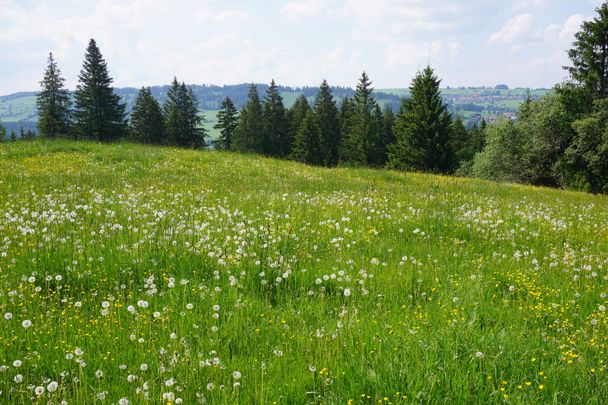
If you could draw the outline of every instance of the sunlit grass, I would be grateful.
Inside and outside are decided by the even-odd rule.
[[[608,394],[606,362],[608,286],[608,202],[607,197],[463,179],[361,169],[320,169],[248,155],[62,141],[0,144],[0,348],[0,402],[5,403],[128,403],[420,403],[604,403]]]

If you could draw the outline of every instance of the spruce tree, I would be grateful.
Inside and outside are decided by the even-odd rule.
[[[350,151],[350,134],[352,133],[354,125],[355,109],[352,99],[348,98],[344,98],[341,103],[339,116],[340,130],[340,146],[339,150],[340,154],[339,163],[348,164]]]
[[[287,114],[288,120],[288,127],[290,139],[295,140],[296,136],[301,124],[304,120],[309,111],[311,111],[311,107],[305,95],[301,94],[296,100],[293,106],[289,109]]]
[[[201,148],[205,146],[206,131],[202,126],[204,119],[200,114],[198,108],[198,100],[191,88],[188,88],[183,82],[180,84],[175,76],[167,95],[167,99],[163,108],[166,136],[170,144],[181,147],[190,148]]]
[[[472,160],[475,153],[472,140],[471,135],[467,130],[461,117],[459,116],[452,121],[451,133],[452,149],[454,153],[454,168],[457,168],[463,162]]]
[[[79,83],[75,92],[75,118],[78,135],[86,138],[101,141],[110,141],[124,136],[126,127],[125,116],[125,105],[120,103],[120,97],[116,95],[111,85],[113,81],[108,72],[107,65],[94,39],[91,39],[86,51],[84,64],[79,76]]]
[[[321,132],[313,112],[310,109],[302,122],[296,134],[293,150],[291,154],[291,158],[300,162],[313,165],[320,165],[324,164],[321,141]]]
[[[229,150],[232,149],[232,144],[235,131],[238,125],[239,118],[237,109],[231,99],[228,97],[221,103],[221,108],[217,115],[218,121],[214,128],[220,130],[220,136],[216,144],[219,149]]]
[[[581,30],[575,34],[575,41],[572,48],[567,52],[572,62],[572,66],[565,68],[569,73],[574,84],[581,86],[593,99],[604,98],[608,98],[608,3],[604,2],[596,11],[598,15],[593,20],[584,22],[581,27]]]
[[[234,149],[239,151],[263,153],[264,139],[265,141],[264,130],[262,120],[262,107],[256,85],[251,84],[248,94],[248,100],[241,110],[239,123],[235,131],[234,142]]]
[[[14,130],[15,129],[11,129],[10,137],[9,138],[11,142],[15,142],[17,140],[17,136]]]
[[[279,92],[274,80],[272,80],[265,96],[262,115],[264,132],[263,153],[270,156],[281,157],[287,156],[291,150],[291,141],[288,130],[288,123],[282,97]]]
[[[353,118],[353,124],[349,133],[344,133],[342,149],[343,151],[342,159],[346,162],[356,165],[364,165],[373,163],[373,151],[375,144],[374,137],[377,137],[376,127],[374,124],[372,114],[376,106],[376,102],[373,96],[373,92],[372,83],[365,71],[363,72],[356,89],[356,93],[354,97],[354,104],[355,114]]]
[[[37,107],[39,115],[38,128],[41,137],[52,138],[62,135],[67,135],[70,129],[71,111],[71,101],[69,92],[64,86],[65,79],[63,78],[52,53],[49,53],[48,62],[43,79],[40,83],[42,88],[37,97]]]
[[[395,120],[393,111],[388,104],[385,107],[383,111],[380,106],[376,105],[372,115],[372,130],[370,136],[371,147],[369,156],[368,157],[368,163],[375,166],[385,166],[388,160],[388,149],[395,141],[393,129],[394,121]]]
[[[323,156],[323,163],[328,166],[334,166],[338,164],[339,158],[340,132],[339,112],[330,87],[325,79],[321,85],[315,101],[314,111],[320,131]]]
[[[397,140],[389,152],[389,166],[398,169],[447,173],[454,169],[454,157],[451,139],[451,128],[452,120],[440,93],[440,80],[436,77],[432,68],[428,65],[423,71],[419,72],[413,80],[410,89],[411,98],[403,100],[395,125],[395,133]]]
[[[0,142],[2,142],[6,141],[6,129],[2,123],[1,119],[0,122]]]
[[[130,128],[130,133],[134,141],[150,144],[161,144],[165,142],[164,123],[162,110],[157,100],[152,95],[150,88],[142,87],[137,96],[131,117]]]

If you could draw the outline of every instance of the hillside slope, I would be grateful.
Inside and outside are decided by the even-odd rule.
[[[81,403],[96,400],[165,403],[260,403],[399,403],[406,402],[483,403],[504,401],[522,403],[604,402],[608,396],[606,349],[608,342],[608,199],[601,196],[464,179],[363,169],[322,169],[248,155],[155,148],[128,144],[103,145],[83,142],[40,142],[0,144],[0,326],[1,403],[30,403],[37,386],[42,401]]]

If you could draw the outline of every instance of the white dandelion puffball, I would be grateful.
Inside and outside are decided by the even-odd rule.
[[[27,329],[32,326],[32,322],[29,320],[24,320],[22,323],[22,327],[26,329]]]

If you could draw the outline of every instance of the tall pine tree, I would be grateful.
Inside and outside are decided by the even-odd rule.
[[[263,152],[269,156],[284,157],[290,153],[291,149],[291,140],[289,136],[288,123],[282,97],[274,80],[272,80],[265,97],[262,116],[264,132]]]
[[[94,39],[91,39],[87,48],[83,67],[79,76],[79,82],[75,94],[75,112],[76,126],[79,136],[90,139],[101,141],[110,141],[124,136],[126,127],[125,116],[125,106],[120,103],[120,98],[115,94],[111,84],[113,80],[109,75],[106,63]]]
[[[328,166],[334,166],[338,164],[339,158],[340,132],[339,112],[330,87],[325,79],[321,85],[315,101],[314,111],[320,131],[323,159],[323,163]]]
[[[347,163],[357,165],[365,165],[372,162],[375,140],[374,138],[378,136],[372,115],[377,103],[373,97],[373,91],[372,84],[366,72],[363,72],[356,89],[356,93],[354,97],[354,108],[355,112],[352,125],[348,133],[343,133],[342,140],[342,160]]]
[[[580,31],[575,34],[575,41],[572,48],[567,52],[572,62],[572,66],[565,68],[569,73],[574,83],[581,86],[590,93],[593,99],[604,98],[608,98],[608,3],[604,2],[596,11],[599,14],[593,20],[584,22]]]
[[[234,149],[239,151],[263,153],[264,142],[265,138],[262,117],[262,107],[256,85],[251,83],[248,95],[248,100],[241,110],[239,123],[235,131],[234,138]]]
[[[6,129],[2,123],[1,119],[0,122],[0,142],[4,142],[6,139]]]
[[[41,137],[52,138],[62,135],[66,135],[70,132],[71,110],[71,101],[69,92],[64,86],[65,79],[63,78],[52,53],[49,53],[48,61],[44,76],[41,82],[41,90],[37,96],[37,107],[39,115],[38,128]]]
[[[218,122],[213,128],[220,130],[220,136],[216,143],[217,148],[225,150],[231,150],[235,131],[238,125],[239,118],[237,109],[231,99],[228,97],[221,103],[221,108],[217,115]]]
[[[290,139],[295,140],[296,136],[301,124],[304,120],[308,112],[311,111],[311,107],[305,95],[301,94],[296,100],[293,106],[288,110],[287,117],[288,117],[289,133]]]
[[[295,137],[293,150],[291,154],[291,158],[300,162],[313,165],[320,165],[324,164],[321,141],[321,132],[314,114],[310,109],[307,113],[298,130]]]
[[[133,139],[136,141],[148,144],[161,144],[166,143],[164,128],[164,121],[161,107],[156,99],[152,95],[150,88],[146,88],[142,87],[137,96],[131,117],[130,133]]]
[[[198,100],[191,88],[188,88],[182,81],[181,85],[175,77],[167,94],[167,99],[163,107],[166,135],[169,143],[177,146],[189,148],[201,148],[205,146],[206,131],[202,125],[204,118],[200,114],[198,108]]]
[[[397,140],[389,152],[389,167],[407,170],[439,172],[446,173],[451,171],[454,167],[454,156],[452,148],[451,135],[452,120],[440,93],[440,82],[431,67],[427,66],[423,71],[419,72],[413,80],[410,89],[411,98],[403,100],[395,125],[395,133]]]

